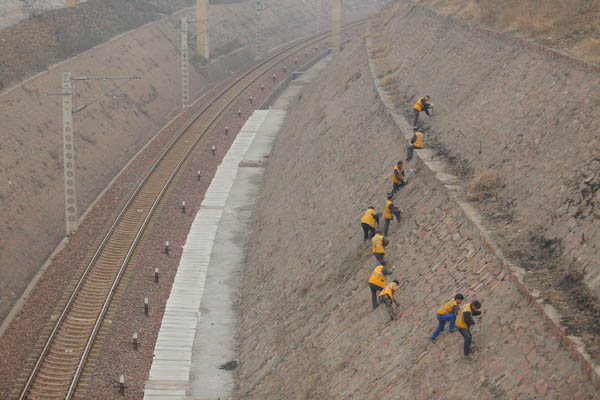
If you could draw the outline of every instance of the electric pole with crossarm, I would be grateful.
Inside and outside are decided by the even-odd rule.
[[[75,163],[74,130],[73,127],[73,114],[78,112],[84,109],[106,95],[114,95],[124,85],[132,79],[140,79],[136,77],[72,77],[70,72],[63,72],[61,78],[61,86],[62,92],[48,94],[62,96],[63,158],[65,200],[66,228],[66,235],[69,236],[78,230],[78,218],[76,188]],[[117,80],[125,81],[110,90],[93,99],[89,102],[73,110],[73,81],[83,81],[85,80],[98,80],[102,81]]]

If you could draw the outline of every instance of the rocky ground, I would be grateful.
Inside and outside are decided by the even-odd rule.
[[[372,311],[367,281],[376,263],[368,245],[363,243],[359,217],[370,204],[380,212],[391,187],[391,169],[397,160],[405,158],[406,143],[382,107],[373,86],[362,36],[353,42],[302,95],[302,99],[290,113],[275,144],[256,214],[244,273],[239,334],[240,349],[238,398],[259,399],[282,395],[292,398],[416,398],[563,398],[594,399],[599,393],[541,318],[508,279],[500,264],[434,176],[416,159],[408,164],[409,183],[393,200],[403,209],[402,222],[391,226],[387,260],[397,268],[393,276],[403,283],[398,297],[404,311],[401,320],[391,322],[382,307]],[[470,301],[480,299],[486,312],[473,330],[476,353],[466,359],[462,353],[462,337],[445,332],[434,344],[428,339],[436,325],[435,310],[459,291]],[[409,52],[400,52],[393,66],[408,64],[417,72],[418,59]],[[441,79],[441,65],[435,63],[436,72],[427,75]],[[385,42],[400,46],[409,41],[389,39]],[[394,26],[411,30],[408,20]],[[431,23],[421,21],[412,13],[416,26]]]

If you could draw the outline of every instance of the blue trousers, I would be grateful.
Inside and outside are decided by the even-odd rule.
[[[432,340],[436,338],[444,329],[446,322],[449,321],[449,327],[450,331],[454,331],[455,330],[455,326],[456,314],[449,313],[447,314],[437,314],[437,318],[439,322],[437,328],[433,333],[431,337]]]

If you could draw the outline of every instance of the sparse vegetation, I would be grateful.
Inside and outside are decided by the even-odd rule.
[[[470,201],[482,201],[493,197],[498,198],[498,191],[502,185],[502,179],[499,173],[495,170],[487,169],[488,170],[481,171],[475,174],[471,180],[466,184],[465,193],[466,199]]]
[[[490,27],[494,29],[522,36],[536,41],[545,45],[570,52],[577,57],[596,64],[600,63],[600,5],[600,1],[596,0],[508,0],[504,1],[490,0],[422,0],[420,3],[428,7],[436,9],[442,14],[455,16],[465,20]]]

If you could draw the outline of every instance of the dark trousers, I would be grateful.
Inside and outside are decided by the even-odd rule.
[[[468,329],[458,328],[459,333],[463,336],[464,340],[464,355],[468,355],[470,351],[470,347],[472,339],[472,335],[469,331]]]
[[[407,161],[408,161],[412,160],[413,156],[413,152],[416,147],[412,145],[410,145],[407,150],[407,158],[406,156]]]
[[[363,227],[364,237],[364,241],[365,241],[372,238],[374,234],[375,229],[369,225],[365,223],[361,223],[362,229]]]
[[[379,264],[383,264],[384,262],[384,253],[373,253],[373,254],[379,263]]]
[[[416,127],[419,119],[419,116],[420,112],[416,109],[413,108],[414,113],[414,117],[413,126]]]
[[[414,113],[414,117],[413,126],[416,127],[419,119],[419,116],[420,112],[416,109],[413,108]],[[429,116],[431,116],[430,112],[428,107],[426,107],[424,111]]]
[[[374,310],[379,304],[378,297],[379,292],[383,289],[383,288],[371,283],[369,283],[370,289],[371,289],[372,299],[372,304]]]
[[[384,236],[388,236],[389,224],[390,226],[391,219],[384,218]]]
[[[392,300],[389,295],[385,294],[387,295],[382,296],[382,299],[390,316],[391,319],[395,319],[396,318],[396,314],[393,308]]]
[[[393,185],[392,194],[394,194],[398,192],[400,187],[404,186],[406,184],[404,183],[399,183],[393,182]]]

